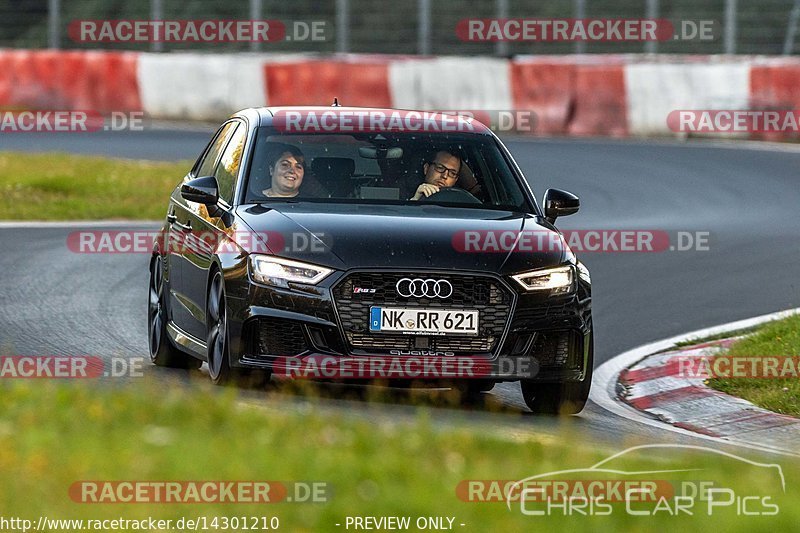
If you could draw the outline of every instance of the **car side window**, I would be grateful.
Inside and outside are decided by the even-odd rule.
[[[198,169],[195,175],[198,177],[210,176],[214,174],[214,170],[221,151],[223,150],[231,134],[237,123],[231,122],[224,125],[218,132],[211,144],[202,161],[198,166]]]
[[[236,180],[241,163],[243,150],[246,138],[246,127],[239,125],[232,135],[231,139],[221,157],[214,174],[217,180],[220,198],[230,205],[233,203],[233,197]]]

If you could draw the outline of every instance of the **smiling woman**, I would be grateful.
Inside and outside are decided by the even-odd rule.
[[[293,197],[297,196],[302,185],[305,172],[305,159],[301,151],[292,145],[277,143],[269,147],[270,153],[268,157],[271,185],[260,192],[268,197]]]

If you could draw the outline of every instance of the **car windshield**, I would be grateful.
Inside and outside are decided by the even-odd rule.
[[[245,204],[292,200],[371,204],[379,203],[417,205],[431,204],[464,207],[527,211],[531,209],[505,157],[492,137],[487,135],[456,133],[415,133],[409,132],[288,134],[271,127],[259,127],[257,133],[246,180]]]

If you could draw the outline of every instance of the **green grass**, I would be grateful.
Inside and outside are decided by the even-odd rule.
[[[615,504],[611,516],[540,517],[523,515],[516,506],[509,511],[503,503],[469,503],[456,497],[456,487],[461,480],[490,479],[511,480],[567,468],[585,468],[624,448],[603,449],[573,433],[567,422],[557,438],[543,435],[511,438],[497,433],[493,423],[456,415],[441,427],[441,413],[421,406],[416,415],[394,416],[369,403],[356,403],[347,415],[309,397],[301,403],[289,396],[270,393],[251,406],[240,403],[237,390],[223,390],[203,383],[166,387],[143,383],[113,388],[87,382],[0,381],[0,516],[100,519],[153,517],[163,519],[204,516],[279,516],[282,531],[343,531],[346,516],[455,516],[455,531],[515,531],[557,528],[573,531],[655,531],[673,527],[683,531],[707,530],[746,531],[768,527],[788,531],[800,521],[800,465],[786,458],[767,460],[782,464],[787,482],[784,494],[774,471],[713,455],[671,450],[637,452],[613,466],[629,470],[700,468],[692,472],[651,475],[649,479],[706,480],[735,489],[738,496],[767,495],[781,508],[777,517],[739,517],[733,505],[708,516],[702,503],[692,516],[633,517],[625,513],[624,504]],[[69,499],[68,487],[80,480],[266,480],[327,482],[331,499],[326,503],[221,504],[80,504]],[[377,412],[378,416],[362,417],[358,411]],[[741,452],[744,457],[757,460],[754,452]],[[597,473],[583,477],[601,479]]]
[[[33,154],[14,152],[0,152],[0,186],[4,199],[0,207],[0,220],[82,220],[105,219],[161,219],[165,212],[169,194],[191,167],[191,163],[186,161],[172,163],[120,160],[101,157],[68,155],[57,153]]]
[[[716,389],[745,399],[761,407],[780,413],[800,417],[800,379],[765,379],[733,378],[729,379],[715,378],[708,381],[709,385]],[[733,356],[800,356],[800,314],[788,318],[768,323],[760,328],[753,334],[735,343],[725,354]]]
[[[737,336],[746,335],[755,331],[759,328],[756,327],[749,328],[733,331],[729,331],[705,337],[693,337],[686,340],[677,342],[674,346],[663,351],[670,351],[674,350],[674,347],[690,347],[699,344],[716,340],[726,339]]]

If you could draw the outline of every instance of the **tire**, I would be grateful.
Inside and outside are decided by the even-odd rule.
[[[213,274],[208,293],[206,311],[208,363],[209,375],[213,383],[219,385],[236,385],[251,388],[263,388],[271,377],[271,372],[263,370],[247,370],[231,368],[229,360],[228,323],[224,284],[224,280],[220,271],[216,270]]]
[[[168,337],[166,328],[167,318],[165,301],[163,273],[163,260],[160,255],[156,255],[151,262],[149,290],[148,313],[148,330],[149,352],[151,362],[158,366],[187,369],[199,369],[203,362],[175,348],[171,343]]]
[[[229,384],[232,380],[233,374],[228,358],[227,319],[227,311],[225,303],[224,281],[221,272],[215,271],[209,286],[206,309],[207,341],[207,350],[209,375],[213,383],[219,385]]]
[[[455,388],[460,394],[461,403],[465,405],[474,405],[482,403],[484,401],[484,397],[483,393],[487,392],[493,389],[495,382],[491,380],[477,379],[469,379],[455,385]]]
[[[529,409],[535,414],[569,415],[576,414],[582,411],[588,399],[590,390],[593,371],[593,332],[590,336],[589,356],[587,363],[588,368],[583,380],[579,382],[549,383],[538,383],[532,380],[520,380],[522,396]]]

